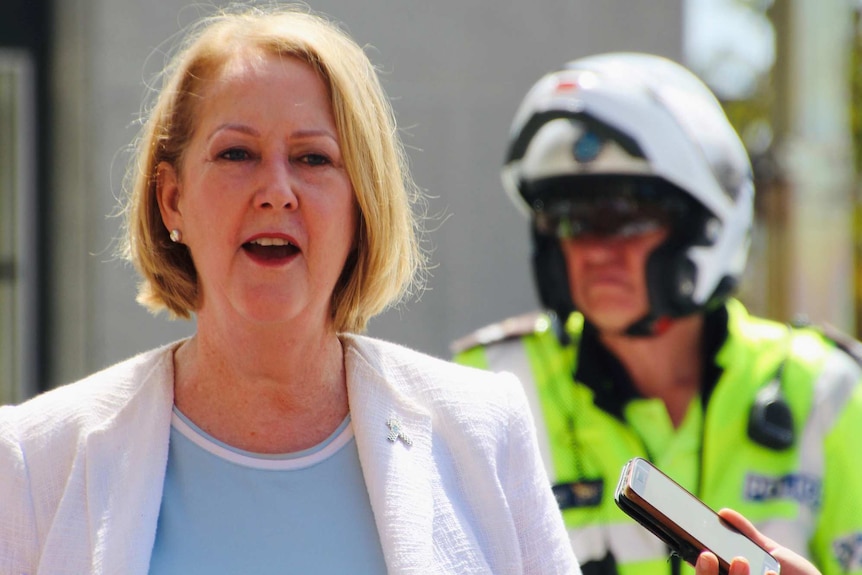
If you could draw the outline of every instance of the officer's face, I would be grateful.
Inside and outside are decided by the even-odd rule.
[[[649,308],[646,285],[645,268],[648,255],[667,238],[668,230],[662,227],[637,234],[608,236],[582,235],[561,240],[562,250],[565,256],[573,300],[577,308],[601,331],[607,333],[620,333],[645,315]]]

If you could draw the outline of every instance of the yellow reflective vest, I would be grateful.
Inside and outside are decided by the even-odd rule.
[[[577,556],[586,574],[663,575],[674,572],[693,573],[693,569],[670,560],[666,545],[619,510],[612,499],[622,466],[634,455],[647,458],[714,509],[730,506],[744,514],[769,536],[812,560],[825,575],[862,572],[862,370],[853,358],[815,328],[794,328],[750,316],[738,301],[732,300],[707,318],[707,324],[718,325],[720,336],[707,354],[713,357],[699,401],[693,401],[682,423],[674,429],[661,400],[645,398],[635,392],[625,372],[596,369],[596,354],[610,354],[587,336],[582,315],[575,313],[565,325],[573,344],[561,345],[545,315],[535,314],[512,319],[481,330],[453,346],[456,361],[481,368],[514,372],[522,380],[534,413],[542,454]],[[759,424],[753,406],[769,384],[777,388],[792,417],[790,447],[770,446],[754,439],[748,427]],[[592,380],[588,385],[578,377],[588,371]]]

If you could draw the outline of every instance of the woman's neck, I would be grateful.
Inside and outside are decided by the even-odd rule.
[[[257,329],[247,332],[239,328],[229,333],[209,329],[199,323],[198,333],[175,352],[175,405],[198,426],[221,441],[245,450],[266,453],[284,453],[308,448],[327,438],[346,417],[348,410],[344,355],[341,343],[334,331],[321,332],[313,337],[306,332],[285,330],[271,331]],[[303,333],[304,337],[295,337],[294,333]]]

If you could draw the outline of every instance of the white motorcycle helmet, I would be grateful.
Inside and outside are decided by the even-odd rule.
[[[576,60],[540,79],[527,94],[514,119],[502,177],[504,186],[516,204],[530,216],[534,241],[533,266],[541,303],[563,323],[574,308],[558,238],[587,233],[612,235],[637,233],[646,226],[667,225],[669,236],[648,258],[646,274],[650,311],[626,330],[631,335],[653,335],[672,319],[712,308],[723,302],[736,287],[745,268],[753,220],[753,176],[747,152],[712,92],[687,69],[665,58],[641,53],[610,53]]]

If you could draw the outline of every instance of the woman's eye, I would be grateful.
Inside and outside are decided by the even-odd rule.
[[[231,148],[224,151],[219,154],[219,158],[233,162],[246,160],[250,158],[249,152],[243,149],[239,148]]]
[[[314,166],[326,165],[330,163],[329,158],[324,155],[320,154],[306,154],[300,158],[301,161],[309,165]]]

